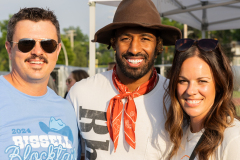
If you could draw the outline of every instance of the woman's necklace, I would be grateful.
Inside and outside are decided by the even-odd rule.
[[[189,129],[187,135],[187,142],[190,142],[194,137],[195,136],[191,134],[192,136],[193,137],[189,138],[191,131],[191,126],[189,126]]]
[[[194,140],[194,136],[195,137],[199,134],[189,134],[193,131],[191,131],[191,127],[190,127],[188,132],[187,135],[187,139],[186,137],[187,141],[188,142],[190,142],[193,138]],[[206,130],[203,129],[199,132],[203,132],[202,133]]]
[[[192,136],[192,138],[189,138],[189,135],[187,135],[187,142],[189,142],[196,136]]]

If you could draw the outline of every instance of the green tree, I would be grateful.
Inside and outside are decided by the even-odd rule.
[[[9,71],[9,59],[8,54],[5,48],[5,44],[7,33],[7,27],[9,20],[12,16],[13,15],[10,15],[8,20],[4,20],[0,22],[0,29],[1,33],[0,42],[0,71]],[[68,55],[68,60],[70,65],[73,65],[76,57],[74,53],[71,49],[69,39],[63,36],[61,36],[61,38],[66,48]],[[59,56],[57,63],[58,64],[65,64],[65,60],[63,50],[61,50]]]
[[[202,34],[201,30],[196,29],[190,26],[188,26],[188,33],[190,30],[190,35],[189,33],[188,38],[193,39],[200,39],[202,35]]]
[[[223,49],[225,54],[228,58],[231,62],[233,58],[233,52],[231,50],[231,44],[230,46],[231,41],[236,40],[234,35],[232,31],[233,30],[222,30],[218,31],[210,31],[209,38],[217,39],[221,45]]]
[[[100,44],[99,42],[99,45],[96,51],[97,54],[96,57],[98,60],[98,65],[103,66],[105,67],[109,62],[113,62],[114,60],[114,50],[112,48],[108,50],[107,48],[108,46],[104,44]]]
[[[233,54],[231,51],[231,44],[230,46],[231,41],[240,41],[240,29],[236,29],[232,30],[228,30],[214,31],[206,32],[206,37],[209,38],[217,39],[220,43],[222,46],[225,53],[230,60],[231,62],[233,55]],[[174,46],[170,46],[166,47],[165,45],[164,50],[164,63],[172,63],[174,48]],[[202,33],[201,30],[196,29],[190,26],[188,26],[188,31],[192,31],[191,32],[188,36],[188,38],[195,39],[199,39],[202,37]],[[174,26],[178,28],[182,31],[183,31],[183,25],[180,23],[173,20],[171,20],[167,18],[162,18],[162,23],[166,25]],[[160,54],[155,62],[155,64],[162,64],[162,57]]]
[[[174,52],[174,45],[172,46],[165,46],[164,45],[162,54],[159,55],[155,61],[155,64],[162,64],[164,61],[164,64],[167,64],[172,63]],[[182,33],[183,31],[183,24],[180,23],[176,21],[163,17],[162,19],[161,17],[162,23],[162,24],[176,27],[181,30]],[[162,59],[163,57],[164,59],[164,60]]]
[[[74,47],[73,52],[75,55],[74,60],[72,64],[73,65],[75,66],[86,67],[88,66],[88,59],[89,41],[88,35],[83,34],[80,28],[81,27],[75,27],[71,26],[69,27],[64,29],[65,36],[67,36],[69,30],[73,30],[75,31],[74,42]]]
[[[75,60],[75,56],[76,57],[72,49],[71,50],[71,45],[69,40],[66,36],[62,35],[61,34],[61,38],[62,42],[64,45],[65,46],[68,58],[68,61],[69,65],[73,65]],[[62,48],[59,54],[59,55],[58,59],[57,64],[65,64],[65,58],[63,50],[63,48]]]
[[[75,27],[71,26],[67,28],[65,28],[63,29],[65,34],[66,35],[67,35],[69,30],[74,30],[75,32],[74,41],[84,42],[88,42],[88,35],[83,34],[80,28],[81,27]]]
[[[7,27],[9,20],[11,16],[12,15],[10,15],[8,20],[4,20],[1,22],[0,23],[0,29],[2,36],[0,38],[0,71],[9,71],[9,59],[7,51],[5,47],[6,38],[7,34]]]
[[[89,46],[89,42],[75,42],[74,47],[74,52],[76,55],[75,61],[74,62],[74,66],[86,67],[88,66],[88,62],[89,56],[88,58]]]
[[[238,41],[240,41],[240,29],[234,29],[236,30],[231,30],[231,32],[233,40]]]
[[[183,24],[173,20],[163,17],[160,19],[162,20],[162,24],[176,27],[182,31],[183,33]]]

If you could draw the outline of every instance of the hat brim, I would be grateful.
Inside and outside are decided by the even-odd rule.
[[[182,36],[181,31],[177,28],[172,26],[156,24],[151,24],[151,25],[139,23],[127,22],[113,22],[115,23],[111,23],[102,28],[98,30],[95,34],[94,40],[91,41],[105,44],[109,45],[110,44],[110,40],[113,36],[113,30],[114,30],[125,27],[136,27],[140,26],[143,27],[157,30],[160,37],[163,41],[163,45],[174,45],[177,39],[180,39]]]

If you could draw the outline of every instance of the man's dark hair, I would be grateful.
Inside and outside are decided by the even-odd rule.
[[[8,24],[7,35],[7,41],[10,42],[11,42],[15,31],[15,27],[17,23],[18,22],[22,20],[28,20],[36,22],[43,21],[51,21],[52,23],[56,28],[58,39],[58,43],[60,43],[61,42],[60,31],[59,23],[54,13],[48,9],[38,8],[22,8],[24,9],[20,9],[20,11],[12,16]]]

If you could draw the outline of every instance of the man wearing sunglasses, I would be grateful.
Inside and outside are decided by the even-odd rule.
[[[75,113],[73,108],[69,102],[56,95],[54,91],[47,87],[49,77],[56,64],[60,50],[61,50],[59,22],[52,11],[39,8],[25,8],[13,15],[8,24],[7,36],[7,40],[5,44],[11,62],[12,68],[10,74],[0,77],[0,90],[1,88],[0,98],[0,159],[63,159],[77,159],[78,147],[78,132]]]
[[[115,51],[116,65],[113,70],[102,73],[76,83],[71,89],[67,98],[73,104],[77,114],[80,128],[81,135],[85,141],[85,158],[93,160],[111,160],[137,160],[141,159],[148,160],[161,160],[166,158],[169,148],[168,137],[164,128],[163,102],[164,86],[165,78],[157,74],[154,68],[154,60],[162,51],[162,45],[174,45],[176,40],[181,37],[181,33],[179,29],[161,24],[161,20],[158,12],[151,0],[123,0],[119,5],[116,11],[113,22],[96,32],[94,41],[112,46]]]

